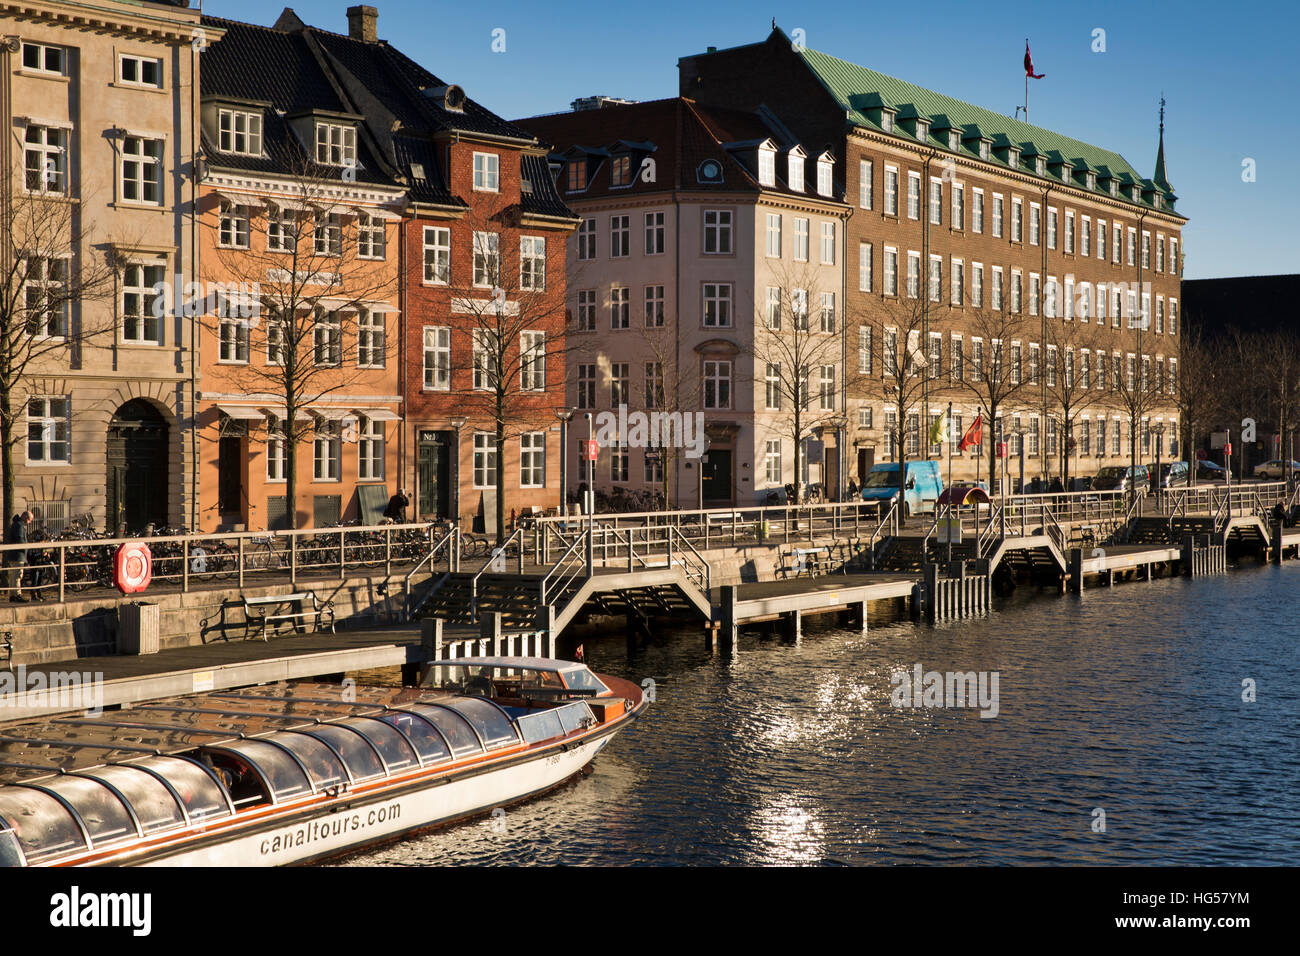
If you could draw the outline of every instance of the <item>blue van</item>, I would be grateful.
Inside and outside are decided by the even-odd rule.
[[[935,511],[936,501],[944,489],[938,461],[927,461],[910,461],[905,463],[906,468],[903,498],[905,516]],[[899,479],[899,462],[884,462],[873,465],[862,485],[862,497],[864,501],[887,501],[897,496]]]

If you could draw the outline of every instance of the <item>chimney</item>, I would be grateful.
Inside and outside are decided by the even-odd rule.
[[[369,43],[377,42],[377,8],[366,5],[360,5],[347,8],[347,14],[349,29],[349,36],[353,39]]]

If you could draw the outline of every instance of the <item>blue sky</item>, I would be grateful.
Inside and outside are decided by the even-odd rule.
[[[882,5],[836,0],[762,8],[740,0],[612,4],[605,0],[572,0],[560,6],[508,0],[481,6],[410,0],[370,0],[379,10],[379,35],[505,118],[566,110],[574,97],[599,93],[643,100],[677,94],[677,58],[706,49],[755,42],[767,36],[773,14],[785,32],[804,29],[808,46],[1009,115],[1023,99],[1023,45],[1030,38],[1036,69],[1047,77],[1030,83],[1032,122],[1119,152],[1146,176],[1154,170],[1160,93],[1166,95],[1166,154],[1169,177],[1180,197],[1179,210],[1190,219],[1184,235],[1187,278],[1300,272],[1300,247],[1295,228],[1300,216],[1300,128],[1292,102],[1300,87],[1300,59],[1293,50],[1300,14],[1294,3],[1121,3],[979,4],[944,2]],[[205,13],[269,25],[282,7],[252,0],[207,0]],[[347,0],[299,2],[293,7],[304,22],[345,33]],[[492,52],[493,30],[504,30],[505,53]],[[1105,30],[1105,52],[1092,52],[1095,28]],[[1243,182],[1242,162],[1254,159],[1255,182]]]

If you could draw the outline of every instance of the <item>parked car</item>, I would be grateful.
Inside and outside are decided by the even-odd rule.
[[[1280,480],[1286,477],[1286,461],[1279,459],[1273,459],[1255,467],[1254,476],[1261,479],[1272,480]],[[1300,462],[1291,461],[1292,474],[1300,474]]]
[[[1227,474],[1225,469],[1216,463],[1207,459],[1197,461],[1197,480],[1222,481],[1226,481]]]
[[[1187,461],[1164,462],[1160,466],[1160,487],[1166,490],[1171,488],[1185,486],[1189,483],[1190,467]]]
[[[1102,468],[1093,480],[1091,491],[1128,491],[1134,488],[1141,494],[1149,490],[1151,481],[1150,472],[1147,465],[1137,465],[1133,466],[1110,466]]]
[[[905,463],[903,502],[905,516],[934,511],[936,502],[944,487],[938,461],[910,461]],[[899,462],[883,462],[873,465],[864,481],[861,494],[864,501],[887,501],[897,496],[899,481]]]

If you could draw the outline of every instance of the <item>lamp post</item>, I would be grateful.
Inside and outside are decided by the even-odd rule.
[[[461,494],[460,490],[461,482],[461,443],[460,434],[461,430],[467,423],[467,419],[458,417],[451,420],[450,423],[455,430],[456,435],[455,442],[455,502],[453,508],[454,524],[459,525],[461,518]]]
[[[1163,446],[1163,438],[1166,426],[1161,422],[1151,427],[1155,437],[1156,455],[1155,485],[1157,510],[1162,511],[1162,495],[1164,482],[1161,470],[1161,461]]]
[[[555,411],[555,417],[559,420],[561,433],[560,440],[560,502],[559,513],[562,517],[566,515],[567,511],[567,428],[575,413],[574,409]]]

